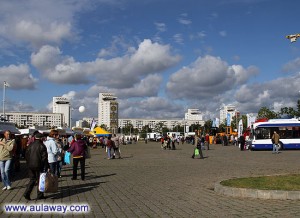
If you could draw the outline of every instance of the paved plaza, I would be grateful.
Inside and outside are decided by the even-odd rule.
[[[210,145],[211,150],[204,150],[205,159],[192,159],[193,145],[187,144],[177,146],[177,150],[161,150],[160,143],[152,142],[147,143],[139,142],[137,144],[123,145],[121,149],[123,159],[107,160],[105,150],[101,148],[91,150],[92,158],[87,160],[86,167],[86,181],[71,180],[72,172],[71,165],[64,166],[62,176],[59,180],[59,192],[54,194],[46,194],[47,199],[38,201],[34,200],[28,202],[22,197],[28,181],[24,161],[22,161],[22,171],[16,174],[13,181],[12,190],[6,191],[0,191],[0,198],[2,207],[0,217],[61,217],[63,213],[56,213],[52,215],[46,212],[34,214],[29,212],[16,213],[5,212],[4,207],[11,204],[26,205],[32,204],[37,205],[89,205],[89,213],[68,213],[66,217],[191,217],[299,217],[300,211],[300,201],[284,200],[265,200],[236,198],[218,195],[214,191],[214,184],[219,181],[237,177],[294,173],[299,173],[300,161],[300,151],[284,151],[277,155],[269,151],[241,151],[235,146]],[[33,192],[31,197],[35,198],[37,193]]]

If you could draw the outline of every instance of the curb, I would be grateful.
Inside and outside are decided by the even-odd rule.
[[[233,197],[249,198],[258,199],[264,199],[283,200],[300,200],[300,191],[293,191],[273,190],[263,190],[255,189],[237,188],[225,186],[221,185],[220,182],[216,182],[218,183],[215,183],[214,191],[219,194],[222,195]]]

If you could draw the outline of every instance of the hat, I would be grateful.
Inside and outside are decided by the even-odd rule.
[[[34,137],[37,139],[39,139],[43,138],[43,134],[42,134],[38,132],[39,133],[36,133]]]

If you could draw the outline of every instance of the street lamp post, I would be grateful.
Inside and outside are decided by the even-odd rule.
[[[7,81],[4,81],[3,86],[3,119],[5,120],[6,119],[5,110],[5,100],[6,92],[5,91],[6,87],[10,86],[8,85],[9,84],[5,82]]]
[[[70,113],[69,122],[69,128],[72,128],[72,111],[77,110],[81,113],[83,113],[85,111],[85,107],[83,106],[78,107],[80,108],[76,108],[70,107],[70,111],[69,115]]]

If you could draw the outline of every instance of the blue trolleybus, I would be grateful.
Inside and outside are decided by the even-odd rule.
[[[280,136],[279,149],[300,149],[300,121],[294,118],[292,119],[271,119],[265,122],[258,122],[253,124],[250,137],[250,150],[272,150],[272,142],[271,138],[275,130]]]

